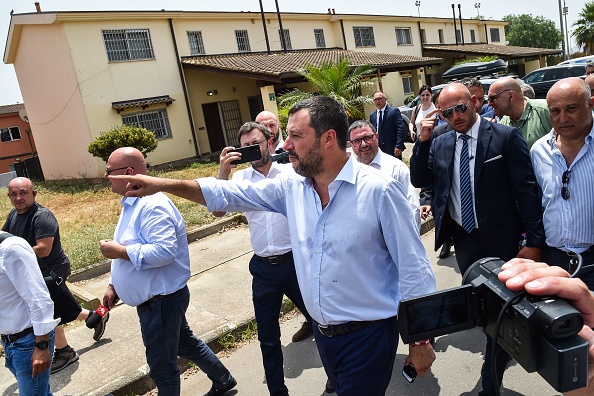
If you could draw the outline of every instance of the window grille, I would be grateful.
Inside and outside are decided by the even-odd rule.
[[[247,30],[235,30],[235,34],[239,53],[240,52],[251,52],[251,51],[248,34]]]
[[[411,33],[409,28],[397,28],[395,29],[397,45],[410,45],[412,44],[411,37]]]
[[[326,48],[324,33],[323,29],[314,29],[314,34],[315,38],[316,48]]]
[[[370,47],[375,46],[375,42],[374,38],[373,27],[353,27],[354,36],[355,40],[355,47]]]
[[[284,31],[284,36],[286,48],[284,49],[288,50],[291,50],[292,48],[292,47],[289,30],[287,29],[283,29]],[[279,35],[279,39],[281,42],[281,49],[282,47],[282,40],[281,36],[280,29],[278,31]]]
[[[189,42],[190,50],[191,55],[201,55],[205,54],[204,44],[201,31],[188,31],[187,33]]]
[[[160,140],[172,137],[171,129],[168,118],[166,109],[158,109],[160,110],[144,111],[135,113],[131,113],[122,115],[122,120],[124,125],[134,125],[142,127],[154,133],[156,137]]]
[[[155,59],[152,44],[149,29],[123,29],[119,30],[103,30],[102,34],[109,62],[116,62],[132,60],[151,59]]]

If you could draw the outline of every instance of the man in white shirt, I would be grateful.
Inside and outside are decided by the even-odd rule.
[[[288,222],[286,217],[278,213],[259,211],[245,211],[250,231],[250,240],[255,253],[249,263],[250,272],[253,276],[252,283],[253,302],[267,384],[270,395],[288,395],[288,390],[284,382],[283,357],[280,339],[279,317],[284,294],[290,298],[298,309],[303,313],[308,323],[312,320],[305,308],[296,276],[291,246]],[[251,167],[237,171],[232,176],[232,181],[248,181],[253,183],[267,179],[273,179],[283,173],[294,172],[289,164],[279,164],[272,162],[269,147],[273,137],[267,127],[257,122],[247,122],[238,131],[238,141],[242,147],[258,144],[262,155],[262,159],[251,162]],[[238,166],[232,162],[240,160],[240,155],[231,147],[226,147],[221,151],[218,179],[227,180],[233,168]],[[225,212],[213,212],[215,216],[222,216]]]
[[[255,120],[256,122],[266,126],[270,130],[272,138],[272,141],[269,147],[270,154],[274,154],[277,149],[283,147],[284,141],[282,137],[282,133],[280,129],[280,124],[277,116],[273,113],[269,111],[262,111],[257,115]]]
[[[359,162],[363,163],[383,172],[397,180],[402,186],[410,203],[413,214],[413,219],[420,230],[421,215],[418,195],[415,189],[410,182],[410,172],[406,164],[397,158],[385,154],[379,149],[377,132],[374,127],[369,121],[363,120],[359,120],[352,123],[349,129],[349,139],[354,152]]]
[[[51,358],[54,347],[54,329],[61,319],[53,319],[54,307],[37,262],[36,256],[29,244],[23,239],[0,231],[0,292],[0,337],[4,351],[5,365],[16,378],[20,395],[33,396],[51,396],[49,381]]]

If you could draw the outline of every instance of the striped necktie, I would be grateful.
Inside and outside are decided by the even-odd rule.
[[[463,140],[463,144],[460,156],[460,192],[461,210],[462,226],[465,231],[469,233],[475,228],[475,222],[473,208],[473,201],[470,174],[468,144],[468,140],[470,136],[463,134],[458,137]]]

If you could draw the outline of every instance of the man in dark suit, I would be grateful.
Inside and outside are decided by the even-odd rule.
[[[370,114],[370,121],[377,131],[379,136],[379,147],[382,151],[399,159],[402,160],[402,153],[405,148],[404,142],[405,140],[405,126],[399,110],[395,107],[391,107],[387,104],[386,97],[383,92],[375,92],[373,100],[377,110]]]
[[[536,260],[540,260],[540,249],[546,246],[538,190],[526,143],[518,129],[489,122],[479,117],[474,110],[476,99],[463,84],[455,83],[445,86],[440,95],[441,112],[453,129],[431,140],[435,118],[434,114],[422,121],[420,133],[411,158],[411,183],[418,187],[434,185],[433,212],[435,220],[436,250],[441,246],[446,238],[453,237],[457,261],[462,275],[477,260],[487,256],[499,257],[506,261],[516,256]],[[487,348],[483,370],[481,395],[495,395],[495,386],[490,363],[492,338],[487,337]],[[501,382],[508,358],[502,348],[497,349],[497,384]],[[522,233],[526,233],[526,245],[518,253],[518,245],[522,237]]]

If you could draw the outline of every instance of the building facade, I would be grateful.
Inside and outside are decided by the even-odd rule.
[[[37,153],[35,144],[30,127],[25,114],[25,107],[23,103],[0,106],[0,174],[15,171],[19,165],[35,157]]]

